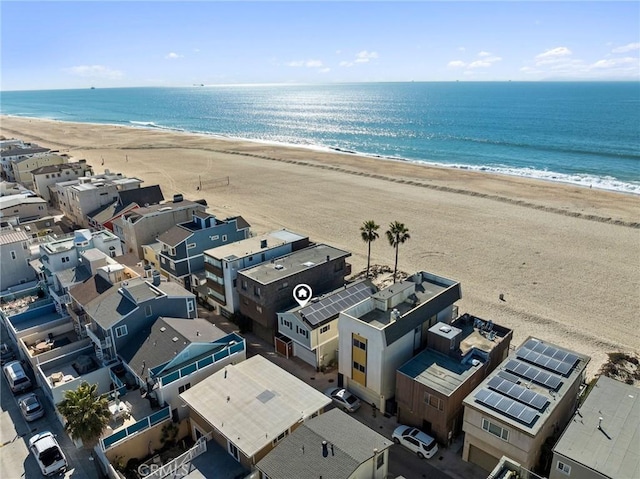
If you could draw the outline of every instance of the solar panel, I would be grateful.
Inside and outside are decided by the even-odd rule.
[[[539,341],[530,338],[523,346],[524,348],[569,366],[561,366],[562,370],[568,372],[576,363],[579,359],[578,356],[558,347],[547,345]]]
[[[562,383],[560,378],[517,360],[510,360],[505,364],[505,369],[509,372],[542,385],[555,391]]]
[[[475,398],[480,403],[497,410],[518,421],[530,426],[539,416],[537,412],[531,408],[499,394],[485,389],[483,388],[476,393]]]
[[[346,288],[324,297],[318,301],[299,309],[300,315],[304,315],[307,320],[313,325],[318,324],[332,317],[365,299],[371,295],[371,288],[365,283],[356,283]]]
[[[498,376],[494,376],[487,383],[488,387],[505,395],[521,403],[534,407],[540,411],[545,408],[549,401],[546,397]]]
[[[508,380],[514,383],[518,383],[521,379],[519,377],[515,375],[505,371],[499,371],[497,374],[498,376]]]

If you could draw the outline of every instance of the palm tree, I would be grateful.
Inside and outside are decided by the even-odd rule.
[[[372,220],[364,221],[364,223],[360,228],[362,240],[368,244],[367,272],[366,274],[367,278],[369,277],[370,265],[370,261],[371,243],[376,240],[379,236],[377,232],[379,225]]]
[[[81,440],[83,444],[86,448],[92,448],[97,442],[101,436],[111,417],[111,414],[108,408],[108,401],[106,395],[97,395],[97,384],[90,384],[84,382],[75,390],[67,390],[64,394],[65,399],[57,406],[60,413],[66,419],[66,424],[65,428],[74,440]]]
[[[398,255],[399,245],[405,243],[410,237],[408,228],[406,228],[404,224],[397,221],[390,223],[389,228],[386,232],[387,238],[391,246],[395,248],[395,260],[393,277],[393,281],[395,284],[397,273]]]

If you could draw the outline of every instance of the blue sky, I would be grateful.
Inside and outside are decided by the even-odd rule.
[[[313,83],[367,81],[403,81],[604,80],[640,80],[640,2],[527,2],[460,2],[452,1],[430,2],[231,2],[45,1],[1,1],[1,90],[139,86],[175,86],[199,84],[285,83]]]

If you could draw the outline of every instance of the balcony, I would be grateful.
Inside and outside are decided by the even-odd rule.
[[[100,350],[104,350],[110,348],[112,344],[110,336],[102,340],[91,330],[91,324],[85,324],[85,330],[89,338]]]

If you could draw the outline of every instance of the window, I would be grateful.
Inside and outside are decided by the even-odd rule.
[[[15,251],[11,251],[10,253],[11,257],[12,260],[16,260],[17,256]]]
[[[124,336],[128,334],[127,326],[126,325],[122,325],[115,328],[115,333],[117,338],[123,337]]]
[[[304,329],[306,328],[301,328],[298,326],[296,326],[296,333],[306,338],[308,338],[308,330]]]
[[[180,393],[182,393],[189,389],[190,389],[191,385],[190,383],[186,383],[185,385],[179,386],[178,391]]]
[[[379,469],[384,465],[384,451],[378,455],[376,461],[376,468]]]
[[[482,429],[504,440],[504,441],[508,441],[509,434],[508,430],[497,425],[492,423],[484,418],[482,420]]]
[[[196,243],[188,243],[187,245],[187,249],[192,249],[196,247]]]
[[[279,288],[277,289],[282,290],[288,287],[288,282],[286,281],[284,282],[277,287]]]
[[[254,295],[258,297],[260,297],[261,293],[261,291],[260,287],[256,286],[254,286]]]
[[[281,323],[282,325],[288,327],[286,328],[292,329],[292,325],[291,321],[286,320],[283,318],[281,318]]]
[[[188,300],[187,301],[187,311],[190,312],[194,311],[195,307],[194,306],[194,301],[190,299]]]
[[[326,332],[330,329],[330,325],[329,324],[325,326],[323,326],[320,330],[320,332],[321,334]]]
[[[441,411],[443,410],[443,403],[442,399],[437,396],[427,393],[425,393],[425,395],[424,399],[425,403]]]
[[[569,475],[570,475],[571,469],[572,468],[568,465],[560,461],[557,461],[557,470],[558,470],[564,474]]]
[[[258,313],[262,313],[262,307],[258,305],[256,305],[256,309]]]
[[[174,247],[169,247],[169,255],[174,256],[176,255],[176,251]]]
[[[367,372],[366,371],[366,367],[355,361],[353,363],[353,368],[363,373]]]
[[[146,305],[145,308],[145,315],[146,317],[150,317],[152,314],[152,309],[151,305]]]
[[[280,434],[277,438],[272,441],[273,445],[275,445],[283,439],[288,435],[288,430],[285,430],[284,432]]]
[[[233,282],[233,288],[236,288],[237,286],[237,279],[234,279]]]
[[[366,343],[362,342],[357,339],[354,338],[353,341],[353,346],[354,346],[365,351],[366,351]]]
[[[225,242],[227,241],[227,235],[223,235],[222,237],[222,241]]]
[[[239,455],[237,447],[232,443],[230,442],[228,442],[228,449],[229,453],[233,456],[236,461],[239,461]]]

